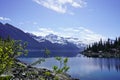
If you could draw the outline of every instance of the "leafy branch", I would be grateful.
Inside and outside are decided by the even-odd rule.
[[[53,66],[53,70],[55,73],[55,77],[57,74],[66,73],[69,69],[71,67],[67,66],[68,58],[64,58],[64,59],[60,57],[56,57],[55,59],[59,62],[59,67],[57,66]]]

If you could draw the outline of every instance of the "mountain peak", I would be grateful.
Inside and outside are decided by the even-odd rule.
[[[68,43],[76,45],[78,48],[85,47],[86,46],[81,40],[77,38],[71,37],[65,38],[67,37],[61,37],[55,34],[49,34],[44,37],[42,36],[37,36],[33,35],[35,36],[31,35],[31,37],[32,37],[39,42],[44,42],[46,40],[50,41],[52,43],[60,44],[65,45],[70,44]]]
[[[45,38],[47,40],[53,43],[64,44],[66,44],[67,41],[62,37],[59,36],[54,34],[48,34],[50,35],[46,35]]]
[[[50,37],[57,38],[58,36],[54,34],[53,35],[52,33],[45,36],[46,37]]]
[[[5,23],[5,25],[9,26],[13,26],[11,24],[7,23]]]
[[[3,25],[0,21],[0,26]]]

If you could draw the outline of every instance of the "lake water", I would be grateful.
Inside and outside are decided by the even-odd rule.
[[[68,72],[71,76],[75,78],[79,78],[81,80],[120,80],[120,59],[114,58],[109,59],[107,58],[89,58],[85,57],[82,55],[79,56],[81,57],[69,57],[68,65],[70,68],[70,70]],[[41,64],[36,65],[36,67],[41,67],[45,68],[52,69],[52,66],[55,65],[59,65],[59,63],[52,57],[50,58],[46,58],[46,62],[44,62]],[[25,62],[29,64],[33,62],[34,62],[40,58],[20,58],[20,60]]]
[[[50,50],[50,56],[49,54],[50,57],[59,56],[64,56],[73,57],[77,55],[80,51],[81,50],[58,50],[60,51],[56,50]],[[27,56],[22,55],[21,57],[27,57],[25,58],[30,57],[34,57],[35,58],[40,57],[44,57],[45,55],[45,50],[33,50],[29,51],[29,52]]]

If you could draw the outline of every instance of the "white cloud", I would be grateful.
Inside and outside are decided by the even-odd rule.
[[[55,11],[59,13],[67,13],[71,14],[72,13],[73,16],[73,12],[69,12],[71,10],[68,10],[68,5],[69,5],[74,8],[81,8],[85,6],[86,6],[86,2],[82,0],[32,0],[38,4],[43,6],[47,8]]]
[[[38,30],[39,31],[32,31],[32,33],[37,35],[38,36],[45,36],[49,34],[54,34],[64,37],[72,37],[77,38],[83,42],[86,43],[92,43],[98,41],[102,38],[104,40],[107,38],[105,37],[90,30],[83,27],[77,27],[73,28],[75,27],[69,28],[58,28],[58,30],[54,30],[50,28],[45,28],[41,27],[43,28],[39,27]]]
[[[53,30],[49,28],[38,28],[38,31],[32,31],[32,33],[38,36],[45,36],[49,34],[54,34],[59,35],[59,33],[54,31],[55,30]]]
[[[68,31],[71,32],[72,32],[75,37],[82,39],[83,42],[86,41],[85,43],[92,43],[100,40],[101,38],[105,40],[107,38],[103,36],[92,31],[83,27],[79,27],[77,28],[73,28],[73,31]]]
[[[75,2],[71,5],[74,7],[81,7],[81,5]]]
[[[19,26],[26,25],[35,25],[35,27],[38,23],[34,21],[35,22],[29,21],[25,21],[23,22],[19,22],[18,24]]]
[[[0,20],[5,21],[11,21],[11,19],[6,17],[0,17]]]

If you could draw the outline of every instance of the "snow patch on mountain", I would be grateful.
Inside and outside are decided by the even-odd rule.
[[[80,39],[71,37],[62,37],[54,34],[50,34],[45,36],[37,36],[33,34],[29,33],[28,33],[30,36],[39,42],[44,42],[46,40],[50,41],[51,43],[55,43],[64,45],[70,43],[74,44],[79,48],[84,47],[87,45],[83,43]]]
[[[63,44],[67,44],[67,40],[65,38],[52,34],[48,34],[50,35],[46,35],[44,38],[49,41],[53,43]]]
[[[64,38],[69,42],[70,42],[74,44],[79,48],[81,47],[85,47],[87,45],[85,44],[81,41],[81,40],[77,38],[70,37],[68,38]]]

